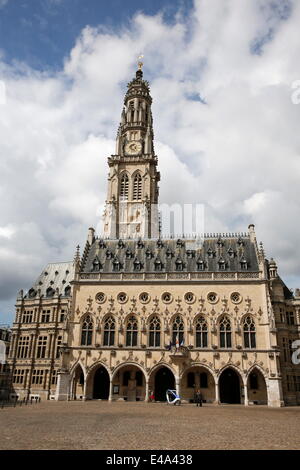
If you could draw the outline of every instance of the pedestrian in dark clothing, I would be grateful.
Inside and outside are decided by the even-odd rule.
[[[200,389],[197,389],[195,393],[195,398],[196,406],[198,406],[202,407],[202,402],[203,400],[202,395]]]

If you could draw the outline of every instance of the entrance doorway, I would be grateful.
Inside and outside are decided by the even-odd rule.
[[[238,375],[233,369],[229,368],[224,370],[221,375],[219,380],[220,398],[221,403],[236,404],[241,404],[240,387],[240,381]]]
[[[175,389],[175,381],[173,373],[167,368],[166,367],[162,367],[162,368],[158,370],[155,376],[155,388],[154,392],[155,400],[158,401],[166,401],[166,393],[167,389]]]
[[[110,382],[109,375],[107,371],[104,367],[99,367],[95,373],[94,377],[93,398],[96,399],[102,399],[107,400],[109,397],[109,392]]]

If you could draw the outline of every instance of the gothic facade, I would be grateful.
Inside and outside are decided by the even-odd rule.
[[[129,83],[116,140],[116,153],[108,158],[109,172],[103,236],[97,237],[93,228],[89,229],[86,243],[82,256],[78,249],[73,262],[48,265],[28,293],[20,292],[17,299],[9,361],[12,372],[11,393],[21,397],[39,396],[43,399],[70,400],[78,399],[137,400],[148,401],[151,394],[158,401],[166,401],[166,389],[176,389],[183,401],[193,401],[195,388],[200,388],[205,402],[216,403],[266,404],[277,407],[287,404],[300,404],[300,366],[292,358],[294,341],[300,338],[300,296],[298,290],[294,295],[279,277],[275,260],[267,260],[262,245],[257,244],[254,225],[249,225],[247,233],[231,234],[206,234],[202,237],[174,239],[161,237],[157,210],[160,174],[157,169],[158,161],[154,148],[150,90],[140,66],[134,79]]]

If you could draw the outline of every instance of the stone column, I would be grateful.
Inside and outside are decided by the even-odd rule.
[[[111,402],[113,399],[113,381],[111,377],[110,382],[109,395],[109,399],[107,399]]]
[[[146,380],[145,396],[145,400],[143,401],[148,402],[149,400],[149,382],[150,381]]]
[[[217,381],[215,383],[215,402],[216,404],[220,404],[219,391],[219,385]]]
[[[84,382],[83,393],[83,401],[86,401],[87,399],[87,379],[89,375],[89,373],[85,378]]]
[[[70,379],[70,375],[68,371],[62,370],[58,372],[58,378],[55,396],[55,400],[60,401],[67,401],[69,397]]]
[[[268,395],[268,406],[273,407],[280,407],[284,406],[283,396],[282,391],[282,384],[281,379],[274,377],[276,378],[269,378],[268,381],[267,391]]]
[[[249,405],[248,390],[247,383],[247,379],[245,383],[244,381],[244,405],[247,406]]]
[[[181,396],[180,395],[180,380],[177,376],[176,379],[176,391],[177,395]]]

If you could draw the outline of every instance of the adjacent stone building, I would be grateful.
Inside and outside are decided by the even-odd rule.
[[[10,369],[7,363],[7,357],[8,359],[11,337],[11,330],[9,326],[0,326],[0,400],[7,399],[9,395],[10,377]]]
[[[93,228],[89,229],[85,247],[81,256],[78,249],[73,262],[48,265],[28,293],[20,292],[17,301],[9,363],[12,370],[11,392],[20,396],[39,396],[43,399],[72,400],[76,399],[139,400],[147,401],[153,392],[157,401],[165,401],[167,388],[176,389],[184,401],[193,401],[195,388],[200,388],[207,403],[266,404],[277,407],[287,404],[300,404],[300,367],[292,357],[294,342],[300,338],[300,296],[298,291],[293,295],[280,278],[274,260],[267,260],[262,245],[257,243],[254,225],[249,225],[247,233],[207,234],[192,237],[162,238],[158,217],[159,173],[157,169],[158,160],[154,150],[150,91],[140,65],[135,78],[129,83],[116,142],[116,153],[108,158],[109,172],[103,235],[97,237]]]

